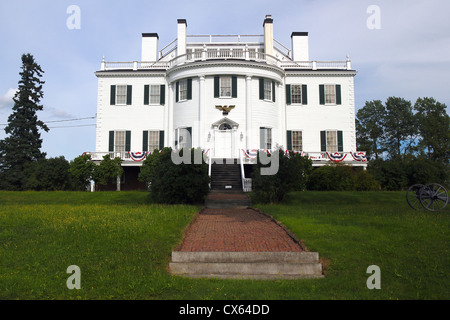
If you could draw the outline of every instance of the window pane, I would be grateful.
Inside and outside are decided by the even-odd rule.
[[[273,82],[264,80],[264,99],[267,100],[272,100],[272,83]]]
[[[326,133],[327,151],[332,152],[338,152],[337,137],[337,132],[335,131],[327,131]]]
[[[220,97],[231,97],[231,77],[220,77]]]
[[[325,104],[336,104],[336,98],[335,85],[325,85]]]
[[[152,152],[153,150],[158,149],[159,151],[159,131],[149,131],[148,134],[148,150]]]
[[[185,100],[187,100],[187,80],[183,80],[179,82],[179,99],[180,101]]]
[[[296,104],[301,104],[302,102],[302,86],[300,85],[291,85],[291,103]]]
[[[265,129],[266,131],[266,149],[271,149],[272,147],[272,135],[271,128],[267,128]]]
[[[292,131],[292,147],[293,151],[298,151],[296,152],[302,151],[302,131]]]
[[[125,150],[125,140],[126,132],[124,131],[115,131],[114,146],[114,151],[117,152],[124,152]]]
[[[151,85],[150,88],[150,104],[160,104],[160,85]]]
[[[116,104],[126,104],[127,100],[127,86],[125,85],[119,85],[117,86],[116,87]]]

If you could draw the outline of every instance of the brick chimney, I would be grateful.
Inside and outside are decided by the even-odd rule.
[[[265,53],[273,56],[273,46],[274,48],[273,39],[273,20],[270,15],[266,15],[263,25],[264,29],[264,37]]]

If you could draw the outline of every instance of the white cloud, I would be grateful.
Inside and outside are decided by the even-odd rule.
[[[13,98],[17,90],[18,89],[14,89],[10,88],[4,95],[0,96],[0,110],[12,108],[12,107],[14,104]]]

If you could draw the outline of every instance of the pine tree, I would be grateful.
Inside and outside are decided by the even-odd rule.
[[[22,65],[20,74],[21,78],[18,84],[18,90],[13,98],[14,104],[13,111],[8,120],[8,124],[5,129],[7,136],[4,140],[0,141],[0,189],[22,190],[25,180],[25,169],[32,163],[40,159],[45,158],[45,154],[40,151],[42,143],[39,130],[49,131],[48,127],[41,121],[39,121],[36,112],[44,109],[40,102],[43,97],[42,87],[45,82],[41,80],[42,74],[44,73],[40,66],[35,62],[34,57],[30,54],[24,54],[22,57]]]

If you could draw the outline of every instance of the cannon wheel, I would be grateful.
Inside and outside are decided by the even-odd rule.
[[[422,208],[422,204],[420,200],[420,193],[424,185],[420,184],[415,184],[411,186],[410,186],[407,192],[406,196],[407,202],[413,209],[417,210]]]
[[[420,202],[424,208],[430,211],[438,211],[443,209],[447,205],[448,201],[448,194],[446,189],[442,185],[435,183],[430,183],[423,187],[421,191],[419,192],[419,196]]]

